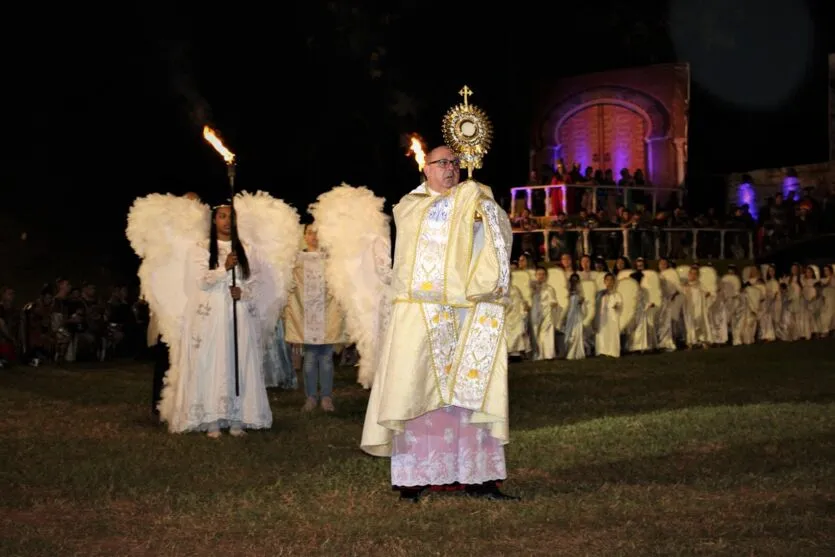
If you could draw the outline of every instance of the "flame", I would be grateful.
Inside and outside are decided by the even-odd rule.
[[[418,165],[420,171],[422,171],[425,165],[425,153],[424,148],[422,142],[420,138],[417,134],[413,134],[410,139],[411,142],[409,150],[407,153],[410,152],[414,154],[414,157]]]
[[[224,145],[213,129],[208,126],[204,126],[203,131],[203,136],[223,158],[227,164],[232,164],[235,159],[235,155],[228,149]]]

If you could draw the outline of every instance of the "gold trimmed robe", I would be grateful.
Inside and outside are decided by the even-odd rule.
[[[343,311],[328,289],[325,277],[326,256],[322,251],[313,252],[303,251],[298,253],[293,273],[293,284],[284,313],[285,327],[285,342],[293,344],[309,344],[316,345],[341,344],[346,342]]]
[[[486,186],[470,180],[462,183],[440,196],[423,185],[403,197],[393,210],[397,231],[392,278],[393,301],[390,320],[380,348],[379,364],[366,415],[361,447],[365,452],[377,456],[391,456],[393,434],[403,431],[406,422],[436,409],[452,406],[473,410],[469,423],[482,425],[490,435],[504,444],[508,442],[507,344],[504,329],[510,286],[509,260],[512,238],[509,219]]]

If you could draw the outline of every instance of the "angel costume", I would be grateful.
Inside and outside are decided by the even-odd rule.
[[[508,347],[508,353],[511,355],[523,355],[531,351],[531,347],[527,329],[528,312],[524,298],[520,289],[515,286],[511,286],[510,291],[510,302],[507,308],[506,319],[505,334]]]
[[[571,360],[585,359],[585,340],[584,323],[586,314],[589,309],[585,300],[579,282],[572,287],[570,294],[568,309],[564,331],[564,335],[566,351],[566,359]]]
[[[535,281],[531,284],[533,292],[531,309],[529,314],[531,326],[531,330],[535,332],[534,336],[535,340],[535,360],[551,360],[556,358],[556,342],[555,317],[558,312],[558,305],[556,293],[553,287],[545,282],[540,283]]]
[[[374,381],[381,338],[387,329],[391,306],[390,284],[392,280],[390,230],[389,217],[382,212],[385,200],[364,187],[355,188],[343,184],[319,196],[318,201],[310,205],[308,212],[314,217],[320,247],[328,252],[325,274],[330,291],[343,310],[345,333],[351,342],[355,343],[360,357],[357,382],[368,390]]]
[[[368,454],[391,458],[392,485],[404,488],[458,483],[472,486],[506,478],[504,446],[508,441],[507,348],[505,336],[506,303],[510,292],[509,251],[513,241],[509,220],[487,187],[469,179],[440,195],[423,184],[402,198],[393,210],[397,229],[395,253],[390,286],[384,289],[392,303],[375,302],[384,312],[390,307],[388,325],[381,336],[365,348],[358,343],[362,361],[370,358],[377,365],[360,446]],[[328,238],[320,226],[320,242],[349,268],[348,259],[336,253],[342,251],[335,238]],[[376,284],[385,283],[372,269],[359,275]],[[325,200],[321,196],[316,211],[325,213]],[[377,235],[369,231],[366,240]]]
[[[595,320],[596,322],[595,351],[596,355],[600,355],[619,358],[621,354],[620,331],[621,333],[620,317],[623,306],[623,299],[621,294],[614,290],[605,289],[597,293]]]
[[[711,324],[709,317],[709,308],[707,299],[711,293],[696,279],[690,280],[684,286],[684,296],[683,315],[686,346],[691,347],[698,344],[708,345],[713,343]]]
[[[234,341],[233,330],[232,270],[226,270],[224,265],[232,242],[217,240],[217,267],[209,268],[210,246],[205,236],[210,227],[208,207],[192,200],[156,194],[136,200],[130,211],[127,234],[135,251],[143,260],[140,270],[142,292],[159,321],[160,333],[170,348],[170,367],[166,374],[160,405],[160,417],[173,433],[193,431],[217,431],[221,428],[269,428],[273,421],[266,393],[262,366],[266,343],[271,340],[277,318],[285,302],[291,262],[299,227],[297,214],[294,209],[262,192],[253,195],[243,192],[234,198],[243,247],[249,262],[250,275],[244,279],[240,265],[236,269],[237,284],[243,292],[237,306],[239,373],[239,397],[235,391]]]
[[[641,282],[645,274],[641,271],[636,271],[630,275],[639,285],[637,305],[634,317],[626,332],[626,350],[630,352],[644,352],[654,350],[656,346],[656,336],[655,325],[656,307],[650,298],[650,290]]]

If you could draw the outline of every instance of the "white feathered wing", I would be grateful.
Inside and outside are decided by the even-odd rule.
[[[160,403],[160,414],[164,420],[169,414],[171,397],[166,396],[179,378],[178,370],[180,339],[183,316],[187,302],[186,281],[187,256],[191,248],[206,237],[209,227],[210,209],[197,201],[168,194],[152,194],[136,200],[128,212],[126,234],[133,249],[142,260],[139,270],[141,296],[148,302],[151,311],[158,324],[162,340],[168,345],[171,365],[164,379],[163,399]]]
[[[265,344],[272,342],[277,322],[287,302],[289,290],[292,285],[292,273],[294,261],[298,248],[299,239],[302,235],[299,213],[295,208],[263,191],[252,194],[245,191],[236,195],[234,201],[239,236],[243,242],[251,244],[261,259],[263,275],[254,286],[256,299],[265,302],[258,304],[262,335]]]
[[[360,356],[358,381],[366,390],[372,386],[378,366],[379,346],[387,327],[391,309],[390,287],[392,268],[389,218],[382,210],[385,200],[364,187],[353,187],[343,184],[319,196],[317,202],[311,205],[308,210],[315,220],[319,243],[328,253],[326,276],[329,288],[345,312],[348,336],[355,342]]]

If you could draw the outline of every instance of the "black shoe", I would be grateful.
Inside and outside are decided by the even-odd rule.
[[[402,488],[400,491],[400,501],[411,503],[415,504],[419,502],[425,490],[424,488]]]
[[[488,482],[483,484],[466,486],[465,491],[468,496],[493,501],[517,501],[521,500],[521,497],[508,495],[500,491],[500,490],[495,482]]]

